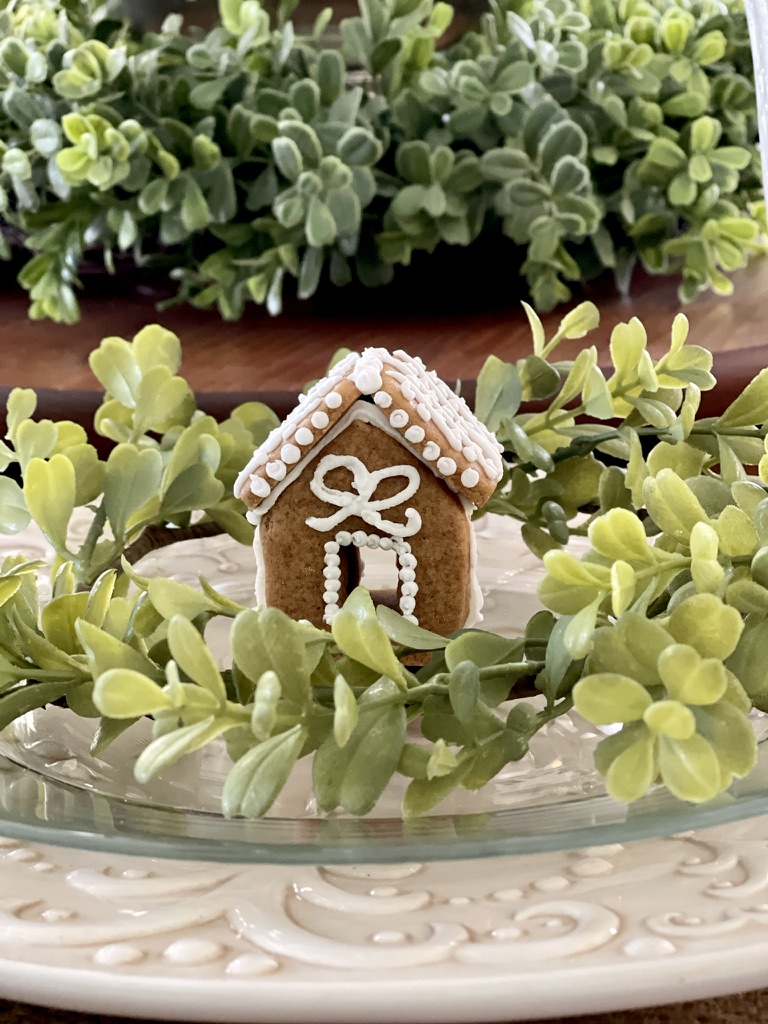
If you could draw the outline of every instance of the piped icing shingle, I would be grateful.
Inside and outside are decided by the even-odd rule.
[[[338,426],[359,399],[369,396],[388,421],[388,429],[436,475],[479,508],[488,500],[503,474],[502,447],[491,432],[475,417],[464,400],[433,372],[427,370],[422,360],[400,350],[391,353],[382,348],[367,348],[362,354],[350,353],[300,399],[295,409],[265,440],[236,480],[235,491],[256,514],[267,498],[274,499],[289,475]]]

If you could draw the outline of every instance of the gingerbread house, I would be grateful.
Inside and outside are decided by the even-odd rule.
[[[373,595],[424,627],[444,635],[479,620],[481,597],[474,573],[475,553],[470,513],[487,502],[503,474],[500,444],[457,395],[419,360],[399,351],[372,348],[346,356],[300,400],[297,407],[254,454],[236,482],[235,492],[248,505],[248,519],[256,525],[257,597],[260,603],[278,607],[293,617],[326,626],[361,579],[361,552],[375,547],[394,554],[397,583],[390,593]]]

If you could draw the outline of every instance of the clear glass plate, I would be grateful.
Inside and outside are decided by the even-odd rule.
[[[301,764],[267,817],[258,821],[228,820],[219,813],[219,796],[230,765],[223,745],[213,745],[190,756],[145,787],[133,780],[132,767],[149,736],[149,724],[138,724],[96,759],[88,751],[95,723],[54,706],[18,719],[0,737],[0,835],[90,849],[172,858],[247,863],[374,863],[476,858],[583,847],[674,833],[768,813],[768,743],[760,743],[758,768],[716,801],[698,807],[681,803],[659,787],[630,807],[609,798],[593,765],[593,749],[603,734],[575,714],[557,719],[535,737],[524,760],[510,765],[478,794],[458,791],[424,818],[403,820],[398,811],[406,780],[396,780],[366,819],[317,815],[312,802],[308,763]],[[513,524],[488,517],[478,525],[479,577],[485,596],[484,627],[507,634],[518,633],[537,606],[535,594],[541,564],[523,547]],[[253,554],[226,537],[210,541],[185,543],[153,554],[141,562],[142,573],[167,575],[194,585],[201,571],[222,591],[246,603],[253,593]],[[0,539],[0,554],[20,549],[35,557],[45,553],[45,541],[28,531],[21,537]],[[386,583],[387,566],[374,553],[365,580],[372,588]],[[207,633],[225,662],[227,655],[226,624],[219,634]],[[754,716],[759,739],[768,734],[768,717]]]

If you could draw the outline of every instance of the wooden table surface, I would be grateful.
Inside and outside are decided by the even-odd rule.
[[[385,289],[356,295],[345,312],[331,311],[328,304],[298,304],[277,319],[255,310],[236,323],[222,323],[215,313],[184,306],[157,312],[153,299],[115,288],[105,293],[103,282],[90,287],[82,303],[83,319],[75,327],[28,321],[26,297],[15,289],[0,293],[0,384],[73,389],[94,387],[87,356],[103,336],[116,334],[128,338],[147,323],[159,322],[179,335],[183,344],[183,371],[195,391],[244,391],[300,388],[307,380],[321,375],[337,348],[370,345],[405,348],[447,378],[474,378],[489,352],[510,359],[530,351],[530,331],[518,299],[514,296],[492,310],[474,307],[472,296],[453,297],[447,312],[424,309],[412,293],[405,304],[388,302]],[[723,354],[768,345],[768,259],[738,273],[733,297],[704,296],[684,309],[691,322],[690,340]],[[599,305],[603,319],[594,339],[605,348],[612,326],[636,315],[646,324],[652,353],[659,356],[668,345],[671,322],[680,308],[674,279],[638,278],[631,298],[621,298],[607,284],[587,294]],[[564,311],[560,309],[544,318],[548,330],[554,329]],[[562,353],[576,352],[581,342],[563,344]]]
[[[95,386],[87,364],[88,352],[106,335],[129,337],[147,323],[159,322],[181,336],[184,356],[183,371],[196,391],[246,391],[300,388],[306,380],[321,375],[335,349],[373,344],[403,348],[422,357],[445,378],[474,378],[489,352],[511,360],[529,351],[528,324],[515,296],[491,309],[473,307],[472,296],[446,296],[446,309],[437,313],[420,305],[417,296],[404,303],[390,301],[383,292],[355,298],[341,314],[325,305],[297,306],[276,320],[254,311],[237,323],[223,324],[215,314],[178,306],[158,314],[153,299],[100,283],[83,298],[83,320],[73,328],[28,321],[25,296],[10,288],[0,294],[0,387],[17,385],[64,389],[90,389]],[[692,323],[690,339],[716,352],[716,371],[738,382],[768,362],[768,263],[767,259],[737,275],[733,297],[704,296],[684,310]],[[667,347],[671,322],[680,309],[674,280],[639,279],[631,297],[623,299],[605,285],[586,294],[600,307],[603,322],[594,339],[604,352],[612,326],[636,314],[646,324],[652,353],[659,355]],[[754,993],[659,1008],[590,1017],[594,1024],[764,1024],[768,1019],[768,989]],[[115,1018],[59,1012],[0,1001],[1,1024],[128,1024]],[[548,330],[557,324],[563,311],[544,317]],[[587,1018],[561,1018],[551,1024],[577,1024]]]

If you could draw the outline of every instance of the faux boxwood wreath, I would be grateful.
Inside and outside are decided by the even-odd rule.
[[[342,51],[326,47],[323,34],[332,14],[326,9],[309,35],[297,35],[289,18],[296,0],[285,0],[274,23],[256,0],[220,0],[221,23],[207,34],[184,29],[180,16],[170,16],[159,33],[141,34],[114,17],[115,3],[92,0],[0,0],[0,203],[2,256],[21,246],[27,254],[18,279],[31,295],[30,316],[72,323],[78,319],[78,270],[95,251],[110,272],[118,265],[158,269],[178,282],[178,298],[236,319],[250,300],[279,313],[286,286],[308,299],[322,283],[383,285],[418,252],[507,239],[495,252],[509,262],[510,286],[521,268],[533,305],[546,310],[571,297],[571,285],[610,270],[625,290],[638,262],[653,274],[681,274],[680,295],[686,302],[707,288],[728,294],[730,273],[762,249],[763,211],[751,56],[743,0],[494,0],[475,28],[445,50],[436,48],[454,14],[443,0],[360,0],[360,14],[341,22]]]

